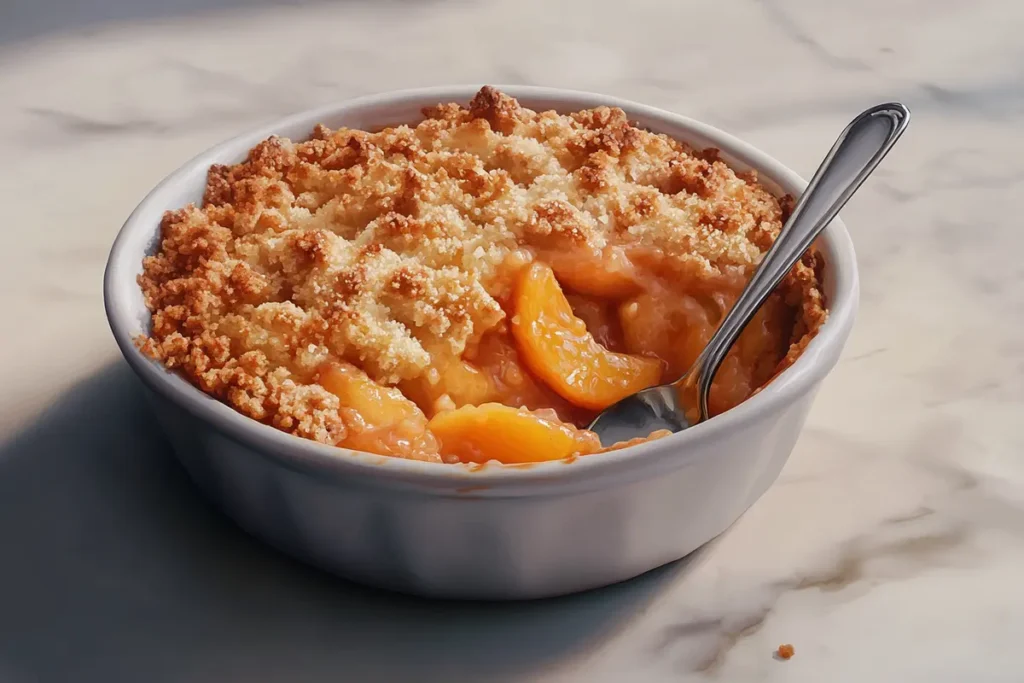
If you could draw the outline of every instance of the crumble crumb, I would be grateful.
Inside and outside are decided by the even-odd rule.
[[[789,660],[794,656],[795,652],[793,645],[789,644],[782,644],[776,650],[775,654],[778,659],[785,660]]]

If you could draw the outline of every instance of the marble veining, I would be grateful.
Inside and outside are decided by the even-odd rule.
[[[0,196],[3,212],[0,282],[7,296],[0,347],[0,541],[0,681],[320,681],[778,681],[1007,682],[1024,680],[1016,654],[1024,634],[1024,426],[1024,237],[1016,203],[1024,194],[1024,6],[1009,0],[874,0],[841,4],[794,0],[743,0],[735,3],[580,0],[438,0],[431,2],[349,2],[229,8],[224,11],[90,25],[0,45]],[[779,481],[729,532],[693,557],[622,585],[585,595],[522,605],[437,605],[359,589],[299,566],[252,542],[205,507],[177,469],[106,329],[99,286],[106,253],[122,221],[149,188],[186,159],[241,129],[304,108],[371,92],[432,84],[505,82],[574,87],[644,101],[722,126],[808,175],[846,121],[868,104],[891,98],[907,102],[915,117],[908,134],[844,212],[862,266],[862,308],[846,354],[821,391],[805,432]],[[797,655],[787,663],[772,659],[773,649],[793,642]]]

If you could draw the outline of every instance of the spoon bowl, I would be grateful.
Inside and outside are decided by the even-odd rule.
[[[904,132],[910,120],[910,110],[899,102],[873,106],[860,114],[844,129],[823,161],[776,239],[739,297],[692,366],[683,377],[671,383],[645,389],[606,408],[589,426],[605,446],[648,436],[658,431],[679,432],[708,419],[708,399],[715,374],[740,334],[772,292],[877,166]]]

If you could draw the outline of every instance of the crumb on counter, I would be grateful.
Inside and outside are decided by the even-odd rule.
[[[782,644],[776,650],[775,654],[778,659],[785,660],[789,660],[794,656],[795,652],[793,645],[789,644]]]

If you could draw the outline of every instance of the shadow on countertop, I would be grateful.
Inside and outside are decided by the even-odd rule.
[[[404,597],[353,585],[294,562],[255,542],[212,510],[198,496],[161,435],[133,375],[122,362],[108,366],[64,395],[32,426],[0,448],[0,677],[5,680],[101,683],[124,681],[257,681],[261,683],[339,680],[380,681],[530,680],[537,672],[565,665],[601,645],[699,560],[691,557],[630,582],[586,594],[536,602],[497,604],[437,602]]]

